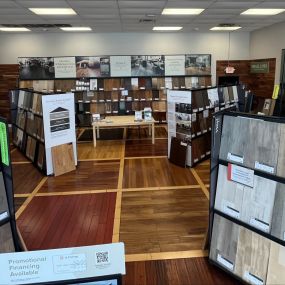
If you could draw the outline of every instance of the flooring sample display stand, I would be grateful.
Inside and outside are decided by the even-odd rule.
[[[248,284],[284,284],[285,256],[285,225],[284,221],[285,211],[285,175],[283,168],[285,141],[283,130],[285,126],[285,119],[281,118],[242,114],[235,112],[221,111],[214,114],[213,118],[212,133],[210,204],[209,232],[210,262],[219,267],[238,279]]]

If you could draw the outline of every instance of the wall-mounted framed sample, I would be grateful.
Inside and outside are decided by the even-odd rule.
[[[166,55],[165,58],[165,76],[184,76],[185,74],[185,55]]]
[[[164,76],[165,74],[165,56],[163,55],[138,55],[136,56],[131,56],[131,76]]]
[[[185,58],[185,74],[188,75],[211,75],[211,55],[209,54],[187,54]]]
[[[54,59],[55,77],[56,78],[76,78],[76,68],[75,57],[55,57]]]
[[[110,56],[77,56],[76,59],[76,77],[78,78],[101,77],[110,77]]]
[[[29,79],[30,80],[35,80],[39,79],[43,80],[48,79],[54,79],[55,75],[54,62],[54,58],[52,57],[20,57],[22,58],[18,58],[19,68],[19,76],[21,80]]]
[[[127,76],[125,77],[131,76],[131,57],[129,56],[112,56],[110,57],[111,71],[111,76],[114,77],[120,77]]]

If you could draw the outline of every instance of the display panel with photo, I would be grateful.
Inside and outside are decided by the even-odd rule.
[[[108,56],[97,56],[93,57],[76,57],[76,76],[77,78],[86,77],[110,77],[110,57]]]
[[[132,56],[131,59],[131,75],[134,76],[164,76],[165,72],[165,56],[163,55],[157,55],[155,56]]]
[[[211,75],[211,55],[209,54],[195,54],[197,55],[188,54],[187,56],[186,54],[185,67],[185,71],[186,75]]]
[[[18,59],[19,67],[19,76],[21,80],[39,80],[54,79],[55,75],[54,64],[54,58],[50,57],[33,57],[29,58],[20,58]]]

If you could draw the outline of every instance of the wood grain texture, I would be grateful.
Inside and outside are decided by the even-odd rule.
[[[145,187],[168,186],[195,185],[198,183],[197,182],[189,170],[174,165],[169,162],[167,158],[144,158],[146,159],[126,160],[125,163],[123,185],[124,188],[140,188]]]
[[[24,240],[27,246],[28,250],[34,250],[81,246],[93,245],[112,242],[112,238],[116,193],[101,193],[99,194],[62,196],[36,197],[32,200],[23,213],[17,221],[18,226],[22,234]]]
[[[126,138],[132,140],[142,139],[151,138],[151,137],[149,134],[149,132],[148,127],[142,126],[140,127],[131,127],[127,128],[127,134]],[[155,126],[155,138],[167,138],[167,127],[165,126]]]
[[[275,198],[272,216],[272,219],[271,234],[276,237],[284,241],[285,237],[285,186],[284,184],[278,183],[276,189]]]
[[[281,177],[285,177],[285,124],[279,124],[280,126],[280,137],[279,148],[279,152],[277,166],[277,175]]]
[[[218,179],[216,192],[215,205],[216,209],[227,214],[234,212],[234,213],[238,213],[241,215],[243,203],[244,189],[243,185],[235,182],[228,179],[227,175],[228,167],[221,165],[219,165]]]
[[[5,225],[0,226],[0,253],[16,252],[15,251],[13,237],[10,225],[10,223],[3,224]]]
[[[284,246],[282,246],[274,242],[271,242],[270,249],[270,253],[268,266],[267,279],[266,284],[269,285],[281,285],[285,284],[285,250]]]
[[[246,281],[252,284],[251,282],[244,277],[246,271],[252,274],[265,282],[266,281],[268,262],[269,258],[270,246],[270,241],[259,235],[251,231],[241,227],[239,233],[237,249],[236,264],[234,272],[240,277]]]
[[[54,175],[57,176],[67,173],[76,169],[74,157],[73,146],[72,144],[62,144],[64,145],[59,145],[51,148],[52,158],[53,167]]]
[[[79,191],[92,190],[112,189],[116,189],[117,185],[119,169],[119,161],[80,161],[75,171],[67,173],[66,175],[55,177],[49,177],[48,181],[42,187],[39,192],[43,193],[54,192]]]
[[[137,284],[142,285],[223,285],[240,285],[241,283],[234,279],[224,272],[214,266],[210,265],[207,258],[192,258],[188,259],[181,259],[139,262],[126,262],[126,270],[127,274],[123,276],[123,285],[133,285]]]
[[[16,213],[18,209],[23,205],[27,198],[25,197],[14,197],[14,201],[15,211]]]
[[[200,163],[195,166],[194,167],[195,170],[204,184],[209,184],[210,182],[210,164],[206,165]]]
[[[237,248],[239,233],[239,226],[236,224],[218,215],[214,215],[214,220],[212,236],[211,243],[210,252],[209,256],[211,260],[216,261],[222,266],[224,266],[217,261],[218,255],[232,263],[235,269],[236,264],[236,260]]]
[[[152,191],[123,192],[121,217],[120,238],[125,244],[127,254],[143,253],[150,252],[165,252],[202,249],[204,236],[206,232],[208,217],[208,201],[201,190],[195,189],[180,189]]]

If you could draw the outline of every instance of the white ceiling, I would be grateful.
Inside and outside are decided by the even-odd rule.
[[[223,23],[231,23],[243,26],[239,31],[251,31],[280,22],[285,21],[285,12],[275,16],[250,16],[240,15],[240,13],[249,8],[285,8],[285,0],[268,0],[264,1],[248,0],[198,0],[196,1],[188,0],[84,0],[0,0],[0,24],[70,24],[74,26],[90,26],[96,32],[152,32],[153,25],[160,26],[183,26],[182,32],[208,32],[211,27]],[[40,7],[46,8],[56,7],[61,8],[71,7],[76,11],[77,15],[73,16],[37,16],[27,9]],[[177,16],[161,15],[162,9],[167,8],[205,8],[204,12],[197,16]],[[155,15],[155,24],[151,22],[141,24],[138,20],[148,18],[149,14]],[[52,28],[47,32],[63,32],[56,28]],[[34,32],[42,32],[42,29],[33,29]]]

